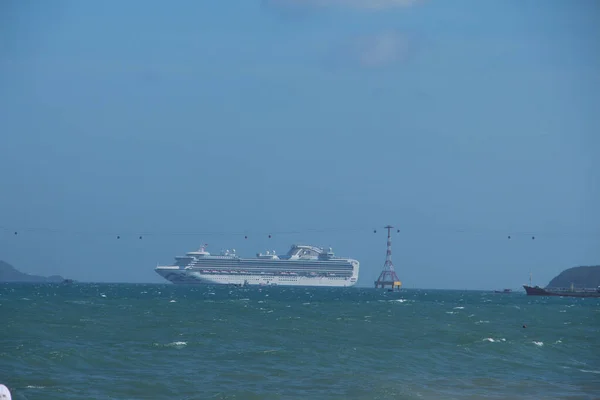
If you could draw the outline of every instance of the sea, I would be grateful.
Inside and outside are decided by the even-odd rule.
[[[477,291],[426,290],[408,289],[397,292],[367,288],[297,288],[273,287],[182,286],[167,284],[74,284],[70,285],[0,284],[0,382],[10,389],[13,399],[436,399],[600,399],[600,298],[551,298]]]

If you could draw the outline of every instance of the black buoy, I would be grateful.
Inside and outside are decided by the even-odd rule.
[[[271,235],[269,233],[268,238],[271,238]]]
[[[246,239],[249,237],[246,235],[243,237]]]
[[[120,239],[120,236],[115,237],[118,239]]]
[[[141,234],[139,237],[140,241],[142,238]]]
[[[508,239],[511,239],[511,236],[508,236]]]

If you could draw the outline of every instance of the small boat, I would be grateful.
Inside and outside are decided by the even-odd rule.
[[[503,290],[494,290],[494,294],[495,293],[507,294],[512,293],[512,289],[505,289]]]

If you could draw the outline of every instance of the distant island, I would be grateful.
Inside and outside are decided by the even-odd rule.
[[[600,284],[600,265],[598,266],[582,266],[570,268],[562,272],[557,276],[551,280],[547,287],[548,288],[568,288],[572,286],[575,288],[597,288]]]
[[[11,265],[1,260],[0,261],[0,282],[27,283],[61,283],[66,280],[61,276],[57,275],[48,276],[48,277],[26,274],[19,271]]]

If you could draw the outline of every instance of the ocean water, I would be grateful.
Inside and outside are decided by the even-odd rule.
[[[407,290],[397,293],[367,289],[319,289],[266,287],[234,288],[228,287],[122,284],[24,285],[0,284],[0,382],[9,387],[15,399],[416,399],[600,399],[600,299],[530,297],[517,293],[507,295],[472,291]]]

